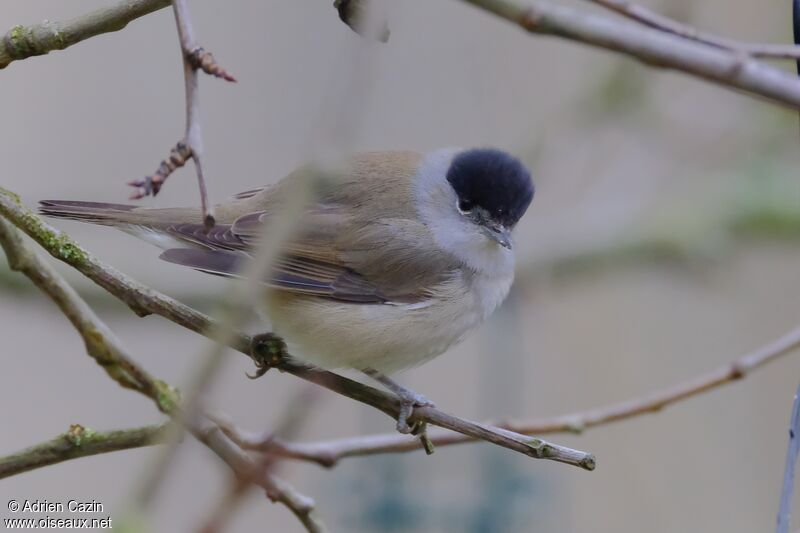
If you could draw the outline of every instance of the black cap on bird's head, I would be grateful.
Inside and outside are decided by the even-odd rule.
[[[482,148],[462,151],[453,157],[446,177],[458,197],[457,208],[462,214],[481,226],[487,236],[507,248],[511,248],[510,232],[526,211],[534,195],[534,186],[529,172],[519,160],[507,153],[496,149]]]

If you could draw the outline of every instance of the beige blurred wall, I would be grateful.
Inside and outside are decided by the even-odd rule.
[[[280,178],[321,145],[345,145],[356,150],[490,144],[517,151],[532,167],[539,190],[520,230],[520,269],[546,270],[554,259],[594,250],[641,232],[674,232],[697,244],[697,263],[614,266],[564,278],[542,275],[517,292],[518,304],[451,352],[401,379],[445,408],[467,417],[542,417],[627,399],[708,370],[760,345],[797,324],[800,308],[797,287],[800,250],[794,241],[717,239],[718,224],[753,186],[786,187],[785,200],[799,202],[796,116],[751,98],[555,39],[534,38],[454,0],[409,0],[392,6],[390,43],[366,51],[367,64],[354,70],[354,50],[363,45],[338,19],[328,0],[215,3],[207,0],[190,3],[199,40],[240,80],[236,86],[205,78],[200,83],[210,194],[217,199]],[[799,353],[736,384],[653,415],[555,440],[596,453],[599,469],[588,473],[478,446],[442,448],[430,459],[418,453],[391,459],[348,460],[332,471],[290,463],[284,475],[319,502],[320,513],[336,531],[365,531],[367,497],[399,468],[408,478],[410,511],[424,518],[399,531],[474,531],[470,518],[493,493],[485,472],[509,467],[523,484],[521,520],[493,530],[565,532],[765,531],[772,528],[777,505],[791,399],[800,374]],[[127,181],[151,173],[183,130],[183,92],[179,54],[172,16],[165,10],[132,23],[123,32],[97,37],[67,50],[13,64],[0,73],[0,185],[18,192],[30,205],[45,197],[124,201]],[[148,402],[116,386],[84,355],[80,340],[45,299],[1,291],[0,454],[46,439],[75,423],[106,429],[156,422],[159,416]],[[118,518],[151,451],[139,450],[75,461],[0,481],[0,517],[9,498],[98,499]],[[228,472],[208,451],[187,439],[158,500],[154,531],[193,531],[227,487]],[[127,236],[66,221],[58,224],[107,262],[168,293],[217,295],[224,282],[157,261],[157,251]],[[100,311],[145,367],[167,381],[182,385],[208,343],[157,318],[137,319],[107,302]],[[250,429],[267,428],[300,384],[293,377],[270,373],[259,381],[246,380],[247,360],[232,355],[215,388],[213,402]],[[789,42],[788,7],[737,0],[652,5],[730,37]],[[326,393],[309,421],[303,438],[327,438],[393,429],[392,422],[359,405]],[[70,18],[104,2],[6,0],[0,12],[0,31],[16,24]],[[231,531],[301,531],[288,512],[253,494],[231,525]],[[352,72],[370,81],[353,117],[357,123],[343,139],[319,138],[352,88]],[[176,173],[152,205],[196,204],[197,195],[191,170]],[[87,282],[64,270],[85,294],[97,294]]]

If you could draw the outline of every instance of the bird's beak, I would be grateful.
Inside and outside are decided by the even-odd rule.
[[[484,225],[482,228],[485,235],[507,249],[512,249],[511,230],[503,225]]]

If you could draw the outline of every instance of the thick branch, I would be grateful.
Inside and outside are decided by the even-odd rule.
[[[124,28],[130,21],[166,7],[170,4],[170,0],[123,0],[113,6],[101,8],[71,20],[62,23],[49,21],[45,21],[40,24],[29,26],[18,25],[9,30],[0,41],[0,69],[4,68],[13,61],[46,54],[51,51],[64,49],[72,45],[100,34],[118,31]]]
[[[651,66],[676,70],[774,101],[793,108],[800,108],[800,81],[780,70],[743,54],[713,47],[661,31],[617,21],[607,17],[544,1],[498,0],[462,0],[511,22],[532,33],[555,36],[624,54]]]
[[[193,331],[210,337],[215,324],[206,316],[186,306],[136,282],[97,260],[66,235],[51,227],[23,205],[14,194],[0,188],[0,213],[44,247],[50,254],[72,266],[126,303],[134,302],[137,309],[160,315]],[[452,416],[432,407],[416,408],[409,422],[424,422],[461,433],[469,437],[487,441],[525,454],[532,457],[552,460],[581,467],[588,470],[594,469],[595,461],[593,455],[506,430],[482,425]],[[384,392],[332,373],[285,362],[280,362],[280,369],[303,379],[316,383],[333,391],[378,409],[396,419],[401,408],[398,399]],[[249,356],[250,352],[250,338],[242,334],[230,335],[229,346]]]
[[[105,432],[98,432],[77,424],[71,426],[68,431],[48,441],[0,458],[0,479],[68,460],[116,451],[164,443],[165,425],[156,425]]]
[[[779,70],[744,56],[797,57],[796,48],[773,45],[748,45],[697,32],[676,22],[616,0],[593,0],[650,26],[655,29],[633,27],[611,19],[543,1],[526,4],[518,0],[463,0],[508,20],[531,32],[558,36],[628,55],[654,66],[674,69],[724,85],[740,89],[795,108],[800,107],[800,83]],[[31,26],[14,26],[0,42],[0,68],[7,66],[10,62],[64,48],[98,34],[121,30],[129,21],[170,5],[169,0],[125,0],[114,6],[100,9],[64,23],[48,22]]]

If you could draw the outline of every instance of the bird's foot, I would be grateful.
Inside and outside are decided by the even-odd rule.
[[[406,388],[382,373],[374,369],[369,368],[362,371],[367,375],[380,383],[397,396],[400,402],[400,408],[398,414],[396,427],[397,431],[403,434],[411,434],[420,436],[427,453],[432,453],[432,445],[428,439],[426,433],[426,422],[419,421],[409,424],[408,420],[412,417],[414,409],[418,407],[435,407],[435,404],[422,395],[418,393]]]
[[[264,375],[269,369],[280,366],[286,359],[288,355],[288,351],[286,343],[279,337],[272,333],[264,333],[253,336],[251,341],[250,350],[250,355],[256,366],[256,372],[253,374],[246,374],[249,379],[256,379]]]
[[[418,407],[435,407],[435,404],[422,395],[413,391],[403,388],[399,390],[393,390],[400,400],[400,410],[397,419],[397,431],[404,434],[412,434],[416,435],[424,431],[425,422],[415,422],[411,424],[407,421],[412,417],[414,409]]]

